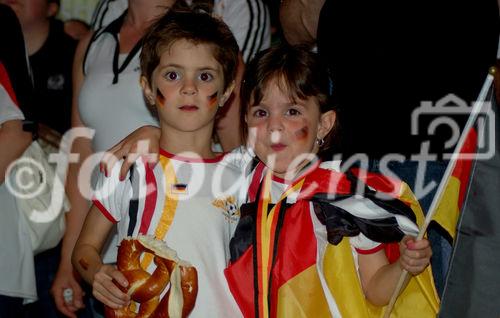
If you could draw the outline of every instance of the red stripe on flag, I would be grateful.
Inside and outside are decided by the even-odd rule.
[[[468,186],[471,173],[472,164],[472,160],[457,160],[456,165],[452,173],[452,175],[460,180],[460,189],[458,202],[458,206],[460,210],[461,210]],[[477,132],[474,128],[469,131],[460,153],[463,154],[471,154],[476,152],[477,146]]]
[[[353,174],[370,187],[377,189],[377,191],[384,193],[390,196],[395,198],[399,198],[399,194],[401,186],[401,180],[393,178],[377,173],[368,172],[357,168],[352,170]]]
[[[302,186],[301,191],[299,195],[298,200],[308,200],[313,196],[318,193],[323,193],[343,195],[351,193],[351,182],[346,178],[345,174],[327,169],[318,168],[306,176],[304,183]]]
[[[241,311],[244,317],[255,317],[254,286],[253,255],[253,249],[251,246],[236,262],[229,265],[224,271],[225,277],[228,282],[229,288]]]
[[[316,263],[317,251],[317,243],[311,218],[309,202],[301,200],[287,209],[284,221],[280,232],[279,247],[277,251],[276,260],[272,273],[270,300],[271,298],[270,317],[276,317],[278,305],[278,294],[280,287],[296,276]]]

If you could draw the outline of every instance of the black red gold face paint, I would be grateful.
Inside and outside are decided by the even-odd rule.
[[[208,96],[209,103],[209,107],[212,108],[217,105],[218,101],[217,99],[218,93],[218,91],[217,91],[211,95]]]
[[[165,106],[165,98],[159,89],[157,89],[156,98],[156,102],[157,100],[158,105],[162,107]]]
[[[300,129],[296,131],[295,130],[295,135],[296,139],[301,140],[307,139],[309,134],[309,131],[308,126],[305,126]]]

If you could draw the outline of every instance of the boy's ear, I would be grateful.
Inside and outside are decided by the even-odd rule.
[[[233,80],[228,86],[227,88],[219,100],[219,106],[223,106],[230,97],[235,87],[235,81]]]
[[[320,115],[320,119],[318,129],[317,137],[318,139],[322,139],[332,130],[335,125],[336,117],[336,112],[332,110],[330,110]]]
[[[48,2],[47,14],[47,18],[51,18],[56,16],[59,10],[59,5],[55,2],[50,2],[49,4]]]
[[[141,76],[140,80],[140,84],[147,101],[150,105],[155,105],[155,94],[152,90],[149,84],[149,82],[145,76]]]

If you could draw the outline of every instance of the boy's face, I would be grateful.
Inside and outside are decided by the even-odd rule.
[[[320,114],[319,106],[316,98],[310,97],[305,100],[297,99],[295,103],[278,87],[275,78],[269,82],[259,105],[249,107],[246,116],[249,134],[249,143],[254,149],[260,160],[273,170],[275,175],[289,179],[309,161],[304,155],[309,154],[316,154],[319,148],[316,142],[316,138],[323,138],[329,131],[335,119],[335,114],[332,110],[324,114]],[[325,116],[329,118],[327,123],[324,122]],[[287,171],[293,175],[286,176]]]
[[[57,4],[51,3],[47,0],[0,0],[0,2],[10,6],[16,14],[23,28],[31,24],[41,21],[45,20],[49,17],[53,15],[57,12]],[[54,11],[54,5],[56,8]]]
[[[155,102],[163,129],[164,126],[183,132],[192,132],[205,128],[209,125],[213,126],[215,115],[218,109],[218,105],[222,105],[228,94],[222,91],[224,81],[222,67],[214,57],[212,47],[206,44],[197,44],[184,40],[178,40],[167,50],[162,53],[159,65],[153,73],[151,85],[144,86],[146,97],[155,98]]]

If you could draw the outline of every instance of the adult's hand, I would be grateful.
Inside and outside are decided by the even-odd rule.
[[[77,318],[76,312],[84,307],[83,299],[84,293],[76,276],[78,274],[74,272],[72,266],[60,266],[57,272],[51,288],[51,293],[54,299],[57,309],[66,316],[72,318]],[[68,301],[64,296],[64,291],[67,289],[72,290],[72,299]]]

